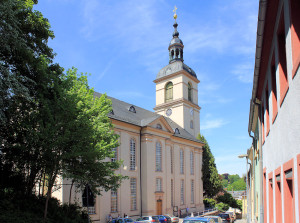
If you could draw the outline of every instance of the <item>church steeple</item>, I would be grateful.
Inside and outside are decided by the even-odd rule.
[[[158,73],[154,81],[156,84],[156,105],[154,109],[156,113],[168,117],[179,125],[192,135],[196,137],[200,131],[200,108],[198,104],[198,85],[199,81],[196,74],[193,69],[186,65],[183,61],[183,50],[184,46],[179,37],[179,33],[177,29],[178,25],[176,21],[177,17],[176,12],[176,7],[175,5],[174,14],[174,30],[171,41],[168,48],[170,57],[169,60],[169,64],[161,69]]]
[[[182,61],[183,63],[183,50],[184,46],[182,41],[179,37],[179,33],[177,29],[178,25],[176,21],[177,17],[176,11],[177,9],[175,5],[174,13],[175,13],[173,17],[174,17],[175,21],[173,25],[174,28],[173,37],[169,45],[169,49],[168,47],[169,53],[169,63],[172,63],[176,61]]]

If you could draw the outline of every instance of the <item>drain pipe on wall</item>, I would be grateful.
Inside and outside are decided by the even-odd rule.
[[[140,132],[140,179],[139,177],[140,181],[140,213],[141,211],[140,216],[144,216],[142,214],[142,173],[141,166],[142,168],[141,160],[142,155],[141,157],[142,150],[141,147],[142,149],[142,132],[141,134],[142,129],[141,127]]]

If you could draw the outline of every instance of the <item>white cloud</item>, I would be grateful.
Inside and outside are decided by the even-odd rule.
[[[232,72],[238,79],[239,80],[244,83],[250,83],[252,82],[254,69],[253,64],[251,64],[248,62],[245,63],[236,65],[233,69]]]
[[[228,122],[222,119],[213,119],[209,120],[205,120],[201,126],[201,130],[205,130],[219,128],[227,124],[228,124]]]

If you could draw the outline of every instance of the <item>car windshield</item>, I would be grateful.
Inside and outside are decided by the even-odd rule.
[[[141,218],[137,218],[136,221],[140,221],[145,220],[147,219]]]
[[[220,214],[218,215],[222,218],[229,218],[229,214]]]
[[[135,222],[131,219],[124,219],[125,222]]]
[[[145,220],[149,220],[149,217],[144,217],[141,219]]]
[[[159,219],[158,216],[152,216],[152,219],[157,220]]]

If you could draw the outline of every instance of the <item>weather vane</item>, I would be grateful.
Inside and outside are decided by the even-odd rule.
[[[177,16],[176,11],[177,9],[176,4],[173,11],[174,12],[174,16],[173,17],[175,20],[176,22]]]

